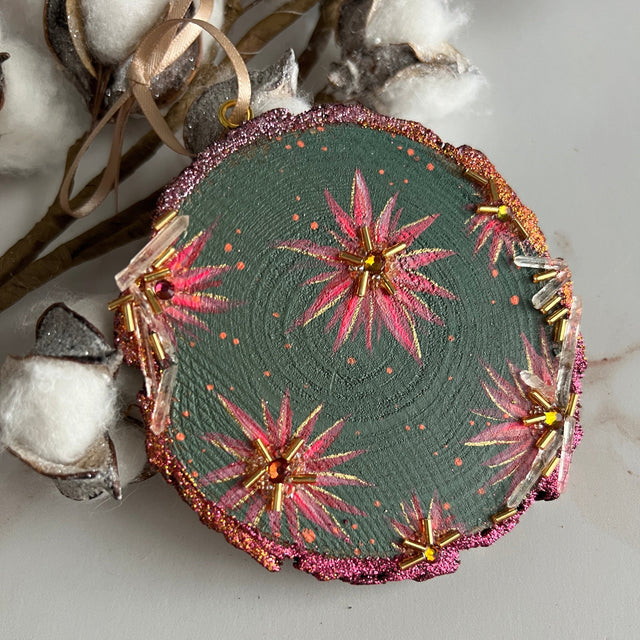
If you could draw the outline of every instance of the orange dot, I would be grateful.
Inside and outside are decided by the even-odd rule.
[[[436,456],[438,455],[438,452],[436,451],[434,451],[433,455]]]
[[[188,462],[188,464],[192,464],[193,463],[193,459],[189,459]]]
[[[408,148],[407,150],[407,154],[410,156],[414,156],[415,154],[415,150],[411,148]]]
[[[393,369],[391,367],[387,367],[386,370],[387,374],[391,374],[393,373]]]
[[[369,543],[372,545],[376,544],[375,543],[375,539],[371,538],[370,540],[369,538]]]
[[[191,474],[193,478],[197,478],[199,475],[197,471],[193,471]]]
[[[293,147],[289,144],[287,144],[286,146],[285,144],[285,149],[289,150]]]
[[[287,343],[284,345],[286,349],[290,349],[291,348],[291,344],[289,343]]]
[[[434,165],[432,163],[428,163],[427,166],[428,171],[433,171],[434,169]]]
[[[349,357],[348,359],[347,357],[347,362],[349,365],[353,365],[356,364],[357,360],[353,357]]]
[[[320,125],[316,127],[316,130],[319,132],[323,132],[324,130],[324,126]]]
[[[297,142],[297,146],[300,148],[304,148],[305,144],[302,140],[298,140]]]
[[[176,439],[179,441],[184,441],[185,439],[185,434],[181,432],[178,432],[176,435]]]
[[[389,186],[393,186],[394,183],[393,182],[389,182]]]
[[[230,391],[234,391],[234,386],[230,386],[229,389]]]
[[[491,274],[494,278],[498,276],[498,270],[496,269],[492,269]]]
[[[190,340],[189,345],[191,348],[195,347],[195,342],[191,341]]]
[[[402,145],[398,145],[397,147],[400,151],[401,150],[403,149]]]
[[[518,305],[519,301],[519,296],[515,295],[513,295],[510,299],[511,304],[515,306],[516,305]]]
[[[459,467],[460,466],[462,465],[462,459],[458,457],[454,460],[455,465]]]
[[[311,221],[310,228],[313,230],[317,230],[319,226],[317,222],[315,221],[313,221],[312,223]]]
[[[224,246],[224,251],[228,253],[228,252],[232,251],[233,246],[229,243],[226,243]]]
[[[381,502],[379,500],[375,500],[374,502],[374,506],[376,507],[380,507],[381,506]]]
[[[425,429],[425,425],[424,424],[420,424],[419,427],[420,430],[424,430]]]
[[[491,426],[491,422],[489,421],[487,421],[486,424],[487,428],[489,426]]]
[[[405,429],[406,431],[410,431],[410,427],[409,425],[405,425]]]
[[[239,340],[238,338],[233,338],[233,343],[234,345],[238,345],[240,341]]]
[[[359,524],[355,523],[351,525],[353,530],[357,530],[358,529],[358,525]]]
[[[280,317],[280,314],[277,312],[273,312],[273,317],[278,318]]]
[[[475,421],[473,420],[469,420],[469,424],[472,426],[476,425],[475,424]]]
[[[266,377],[270,377],[271,375],[270,371],[266,370],[265,372],[264,370],[264,376]]]
[[[239,261],[236,266],[238,270],[243,270],[245,267],[245,263],[241,261]]]
[[[206,388],[208,391],[212,391],[214,389],[214,385],[210,384],[208,384],[207,383]]]
[[[359,556],[361,554],[361,550],[359,548],[355,548],[354,550],[354,554],[357,556]]]
[[[327,151],[327,147],[326,146],[322,146],[324,147],[321,147],[321,150],[326,152]]]
[[[404,179],[404,184],[408,184],[409,180],[408,182],[408,179]]]
[[[315,540],[316,536],[313,530],[312,530],[308,528],[304,528],[301,532],[303,537],[307,543],[311,543]]]
[[[241,229],[239,228],[237,228],[236,231],[237,234],[241,234]]]
[[[356,432],[355,430],[355,435],[358,435],[359,436],[361,432],[358,430]]]
[[[451,376],[449,376],[448,379],[450,381],[454,378]]]
[[[491,300],[491,304],[494,305],[495,305],[496,301],[495,300]]]
[[[450,511],[450,504],[447,502],[446,501],[443,505],[443,509],[448,511],[449,509]]]
[[[381,169],[378,171],[380,175],[384,175],[385,172],[384,169]]]
[[[225,332],[221,332],[219,335],[220,339],[226,339],[227,335]]]
[[[279,141],[283,140],[282,139],[282,137],[280,136],[276,136],[276,140]]]
[[[186,418],[190,417],[190,412],[188,410],[184,410],[182,413],[182,415]]]
[[[449,335],[448,338],[449,341],[452,342],[455,340],[455,339],[453,335]]]
[[[298,195],[295,196],[296,201],[298,201],[298,203],[301,199],[302,198]]]
[[[478,489],[478,494],[481,495],[485,495],[486,491],[485,489],[481,487],[481,488]]]
[[[297,221],[299,220],[299,216],[298,214],[294,214],[292,217],[293,221]]]

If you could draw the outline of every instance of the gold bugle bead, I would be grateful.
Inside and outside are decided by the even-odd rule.
[[[437,545],[442,548],[446,547],[447,545],[451,544],[460,538],[462,534],[456,530],[452,530],[445,533],[442,537],[438,539]]]
[[[149,341],[152,349],[159,361],[163,361],[166,355],[160,339],[157,333],[149,333]]]
[[[406,243],[399,243],[387,248],[382,251],[382,255],[385,257],[390,257],[395,255],[405,250],[407,247]]]
[[[537,415],[530,416],[522,419],[522,423],[526,426],[529,426],[543,422],[547,419],[545,414],[535,414]]]
[[[554,335],[554,342],[563,342],[564,338],[565,338],[568,326],[568,320],[565,318],[561,318],[560,321],[555,324]]]
[[[393,283],[390,279],[386,274],[382,274],[380,281],[383,287],[390,295],[395,295],[396,289]]]
[[[541,435],[536,442],[536,447],[541,450],[546,449],[555,436],[556,432],[554,429],[547,428]]]
[[[489,180],[482,175],[471,169],[465,169],[464,176],[484,186],[488,184]]]
[[[350,263],[356,265],[360,266],[364,263],[364,259],[362,257],[348,252],[340,251],[338,255],[339,259]]]
[[[553,408],[552,404],[540,393],[536,390],[531,390],[528,395],[529,399],[533,401],[536,405],[537,404],[541,406],[548,411]]]
[[[370,275],[369,271],[363,271],[360,276],[358,283],[358,288],[357,293],[358,297],[364,297],[366,294],[368,286]]]
[[[547,478],[551,475],[558,465],[560,461],[560,458],[556,456],[543,470],[541,474],[542,477]]]
[[[553,278],[558,275],[558,271],[553,269],[547,270],[537,273],[532,276],[532,281],[535,283],[540,283]]]
[[[271,501],[271,510],[274,511],[279,512],[282,510],[282,506],[284,490],[284,485],[281,483],[277,483],[273,485],[273,491]]]
[[[561,302],[562,298],[558,295],[555,295],[545,303],[539,309],[541,313],[546,314],[550,311]]]
[[[297,438],[292,439],[287,449],[283,452],[282,457],[288,462],[297,454],[304,443],[302,439],[295,437]]]
[[[144,291],[145,295],[154,314],[158,314],[162,312],[162,307],[157,296],[154,291],[151,287],[147,287]]]
[[[522,239],[527,239],[529,236],[527,231],[520,220],[514,215],[512,216],[511,221],[516,228],[519,234]]]
[[[435,544],[435,540],[433,528],[433,524],[431,518],[424,518],[421,523],[427,544],[431,546]]]
[[[568,400],[565,412],[565,417],[573,417],[575,413],[577,407],[578,401],[578,395],[575,393],[571,393]]]
[[[490,177],[488,181],[489,188],[491,200],[494,202],[499,200],[499,196],[496,183],[495,182],[494,178]]]
[[[108,303],[107,307],[109,311],[114,311],[120,307],[127,303],[133,302],[134,299],[132,293],[128,293]]]
[[[423,553],[419,554],[413,555],[403,559],[399,562],[399,566],[401,570],[407,570],[415,566],[426,559]]]
[[[243,486],[247,489],[251,489],[263,476],[263,475],[267,473],[267,470],[264,466],[263,468],[258,469],[251,474],[242,481]]]
[[[569,309],[567,307],[563,307],[558,309],[547,317],[546,322],[550,325],[565,317],[569,313]]]
[[[175,255],[176,251],[175,247],[169,247],[165,249],[153,263],[152,265],[154,268],[158,268],[168,260]]]
[[[494,524],[499,524],[503,522],[517,513],[517,507],[508,508],[501,511],[491,516],[491,519]]]
[[[404,539],[402,543],[403,546],[416,550],[422,553],[427,552],[427,546],[414,541],[410,539]]]
[[[491,206],[483,205],[477,207],[476,212],[477,214],[481,214],[494,215],[499,213],[500,209],[498,206]]]
[[[300,474],[291,477],[291,482],[294,484],[312,484],[316,482],[317,478],[316,474]]]
[[[126,302],[122,307],[126,331],[131,332],[135,331],[136,327],[135,319],[134,317],[133,306],[131,302]]]
[[[172,221],[178,214],[178,210],[171,210],[163,215],[153,222],[153,227],[157,232],[163,228],[168,225],[168,223]]]
[[[262,440],[258,438],[254,442],[254,446],[258,452],[262,455],[263,458],[269,462],[273,461],[273,457],[271,453],[268,449],[265,444]]]
[[[167,276],[171,275],[171,270],[167,268],[162,268],[164,269],[156,270],[143,276],[143,281],[146,283],[153,282],[164,278]]]
[[[360,235],[365,249],[369,252],[373,250],[373,245],[371,239],[370,233],[368,227],[360,227]]]

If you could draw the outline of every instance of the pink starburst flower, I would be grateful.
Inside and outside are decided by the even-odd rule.
[[[197,314],[211,314],[225,312],[243,303],[239,301],[231,301],[226,296],[216,295],[206,290],[222,286],[222,276],[232,268],[227,264],[192,267],[210,239],[213,230],[213,226],[195,236],[164,261],[155,271],[157,275],[155,280],[146,275],[147,296],[175,343],[174,327],[191,336],[193,327],[208,331],[208,326]]]
[[[471,217],[467,224],[466,230],[469,236],[479,230],[472,255],[476,255],[490,239],[489,252],[489,267],[495,265],[503,248],[509,257],[513,259],[515,252],[515,246],[517,238],[514,232],[512,219],[513,215],[509,207],[503,205],[495,208],[500,211],[495,215],[490,215],[478,213]]]
[[[272,416],[266,402],[262,400],[262,425],[222,395],[218,395],[219,400],[244,434],[244,439],[234,438],[222,433],[207,433],[202,438],[232,455],[236,460],[222,468],[209,472],[200,480],[203,486],[237,480],[222,496],[218,502],[219,506],[233,511],[248,502],[244,520],[257,526],[266,512],[271,531],[277,536],[281,535],[282,513],[286,521],[287,527],[294,541],[304,544],[300,523],[300,516],[342,540],[348,541],[348,537],[332,511],[365,516],[364,512],[335,495],[327,488],[344,485],[368,486],[368,483],[352,475],[337,472],[333,469],[365,452],[360,450],[324,455],[341,433],[346,419],[340,419],[310,442],[311,436],[323,406],[316,407],[293,432],[293,416],[288,390],[282,398],[278,418]]]
[[[278,246],[316,259],[326,264],[328,270],[307,280],[302,286],[324,285],[314,301],[294,323],[290,330],[304,326],[334,308],[333,315],[325,327],[327,332],[339,326],[333,348],[336,352],[349,337],[355,338],[360,328],[364,329],[367,348],[371,351],[374,323],[379,334],[384,325],[395,339],[420,363],[422,355],[416,325],[417,318],[442,326],[443,320],[431,310],[422,296],[456,299],[455,295],[419,271],[434,262],[454,255],[453,251],[435,248],[410,249],[411,245],[437,220],[438,214],[427,216],[401,227],[398,227],[402,209],[395,210],[398,192],[390,198],[375,221],[369,192],[362,174],[358,168],[354,175],[350,212],[346,213],[327,189],[324,194],[338,229],[328,231],[335,241],[335,245],[322,245],[306,240],[282,241]]]
[[[521,373],[527,371],[538,380],[538,387],[546,391],[545,395],[551,398],[555,396],[555,390],[558,364],[552,353],[544,331],[541,331],[541,355],[536,351],[522,333],[522,340],[527,362],[527,369],[523,371],[508,361],[511,381],[504,379],[489,364],[483,363],[484,368],[491,382],[481,381],[483,389],[496,408],[483,410],[473,410],[477,414],[493,422],[487,428],[464,444],[471,446],[483,446],[505,445],[500,452],[488,459],[484,465],[497,470],[487,483],[492,486],[510,478],[509,495],[527,475],[538,453],[536,444],[541,432],[540,425],[525,425],[522,420],[531,414],[533,403],[529,396],[530,389],[523,381]]]

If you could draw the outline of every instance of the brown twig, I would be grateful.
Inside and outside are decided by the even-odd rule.
[[[307,47],[299,57],[298,61],[299,67],[299,78],[302,83],[305,80],[317,62],[321,54],[329,43],[331,36],[335,31],[337,26],[340,10],[344,0],[322,0],[319,19],[308,43]]]
[[[43,257],[33,262],[22,270],[18,275],[0,287],[0,311],[7,309],[31,291],[45,284],[69,269],[83,263],[101,256],[112,250],[149,234],[152,213],[161,190],[158,190],[107,220],[100,223],[84,233],[61,245]]]

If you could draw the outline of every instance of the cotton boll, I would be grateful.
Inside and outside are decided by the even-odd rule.
[[[369,20],[366,30],[366,42],[372,45],[409,43],[418,48],[427,49],[434,45],[447,40],[463,25],[467,22],[468,18],[463,9],[451,7],[449,0],[374,0],[369,16]]]
[[[80,96],[55,65],[54,59],[48,52],[40,51],[22,41],[0,37],[0,51],[7,51],[11,57],[3,63],[2,67],[5,78],[5,102],[0,114],[0,172],[28,173],[63,164],[68,147],[79,137],[89,124],[89,117],[84,108]]]
[[[6,25],[10,25],[10,29],[5,29],[6,33],[10,31],[12,38],[24,40],[33,46],[37,46],[45,50],[46,44],[44,36],[43,21],[43,0],[4,0],[0,9],[0,16]]]
[[[398,74],[377,93],[372,107],[387,115],[405,119],[418,121],[428,126],[431,121],[445,117],[456,111],[467,109],[478,97],[481,91],[487,85],[484,77],[474,69],[457,76],[443,71],[435,74],[416,72],[416,67],[409,67]]]
[[[106,64],[117,64],[129,56],[134,50],[138,42],[144,35],[159,19],[167,7],[167,0],[106,0],[81,0],[81,6],[84,17],[85,35],[88,47],[97,58]]]
[[[17,358],[10,355],[0,370],[0,440],[4,446],[16,445],[27,449],[44,459],[53,462],[67,464],[78,460],[115,419],[117,394],[113,380],[104,366],[84,364],[58,358],[36,357]]]
[[[257,94],[252,100],[254,115],[260,115],[274,109],[285,109],[293,115],[297,115],[310,109],[311,105],[311,101],[307,97],[301,96],[274,95],[271,91]]]

